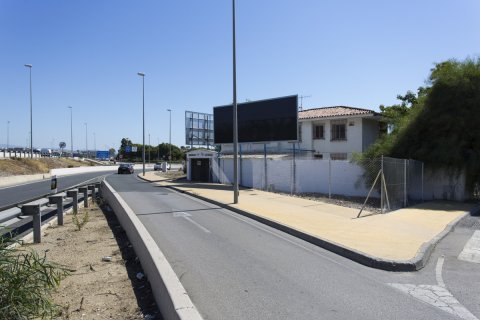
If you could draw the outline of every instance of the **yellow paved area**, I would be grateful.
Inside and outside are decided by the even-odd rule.
[[[361,218],[356,219],[359,210],[326,203],[251,189],[240,190],[239,204],[233,204],[233,196],[232,187],[227,185],[204,183],[192,183],[185,180],[181,181],[170,181],[153,172],[148,172],[144,178],[159,184],[172,186],[180,190],[202,196],[277,222],[308,234],[367,254],[378,258],[402,261],[414,258],[422,244],[431,240],[445,229],[449,224],[470,211],[472,205],[463,203],[443,201],[428,202],[412,207],[399,210],[385,214],[372,215],[368,212],[364,211]]]

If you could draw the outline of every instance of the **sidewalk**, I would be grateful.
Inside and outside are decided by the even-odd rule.
[[[474,207],[470,204],[442,201],[427,202],[416,206],[399,210],[386,214],[369,215],[369,212],[363,211],[362,218],[356,219],[359,210],[316,201],[250,189],[241,189],[239,197],[239,204],[233,204],[233,194],[231,186],[205,183],[191,183],[187,181],[169,181],[153,172],[148,172],[143,179],[184,192],[255,219],[346,257],[368,266],[393,271],[409,271],[421,269],[425,264],[435,244],[449,232],[454,225]]]

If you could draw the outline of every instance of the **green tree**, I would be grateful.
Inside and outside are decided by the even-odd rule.
[[[480,127],[478,121],[480,117],[480,58],[461,61],[451,60],[436,64],[432,70],[427,83],[427,87],[419,89],[416,95],[409,92],[404,96],[399,96],[402,104],[381,108],[382,112],[393,126],[391,133],[382,137],[365,153],[364,157],[377,157],[383,154],[395,157],[410,158],[420,160],[434,167],[439,167],[447,169],[454,174],[465,170],[467,177],[467,187],[472,188],[475,182],[480,182]]]

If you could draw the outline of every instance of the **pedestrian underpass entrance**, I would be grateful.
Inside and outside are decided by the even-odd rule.
[[[187,179],[192,181],[205,182],[212,182],[211,169],[213,160],[216,155],[214,151],[203,150],[201,151],[192,151],[187,153]]]

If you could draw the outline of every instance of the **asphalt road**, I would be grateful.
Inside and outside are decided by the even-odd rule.
[[[417,273],[396,274],[368,268],[257,222],[216,206],[140,180],[134,176],[112,174],[106,180],[116,189],[138,216],[166,256],[196,306],[205,319],[450,319],[459,319],[458,317],[420,300],[394,287],[389,283],[401,281],[411,283],[416,279]],[[430,275],[422,277],[419,281],[436,279]]]
[[[0,188],[0,207],[18,203],[22,201],[38,197],[50,193],[50,179],[46,179],[38,182],[23,184],[18,186],[6,187]],[[81,183],[87,180],[111,173],[111,171],[103,171],[101,172],[87,173],[61,177],[57,178],[57,188],[60,189],[68,188]]]

